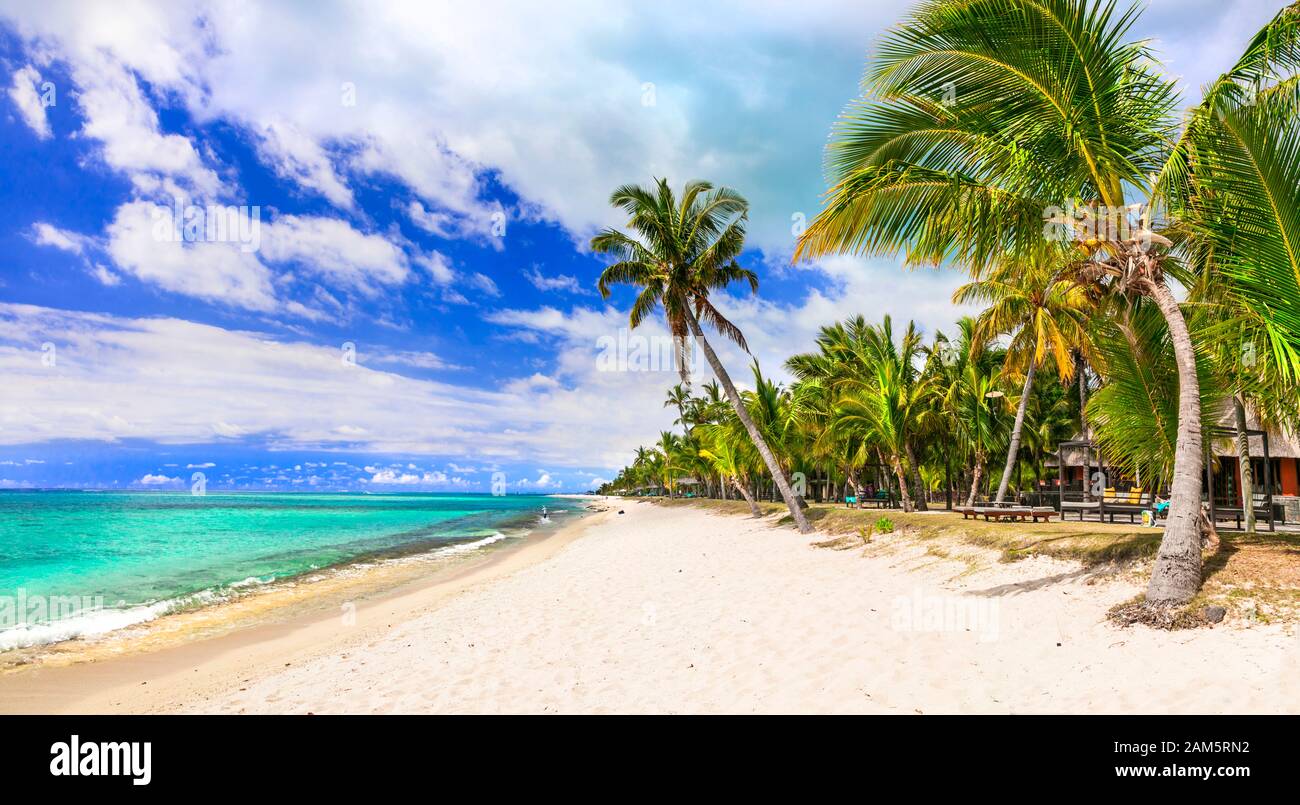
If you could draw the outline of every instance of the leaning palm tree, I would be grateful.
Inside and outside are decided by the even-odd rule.
[[[795,259],[834,253],[903,254],[911,264],[955,263],[977,271],[1000,254],[1030,251],[1042,243],[1045,217],[1065,223],[1058,230],[1076,246],[1079,281],[1153,299],[1169,330],[1179,375],[1179,425],[1168,519],[1146,597],[1154,605],[1189,602],[1201,584],[1201,476],[1203,456],[1196,355],[1183,311],[1165,276],[1188,269],[1168,248],[1172,241],[1152,231],[1158,219],[1150,213],[1216,182],[1195,180],[1212,172],[1197,164],[1200,143],[1213,144],[1214,136],[1179,141],[1176,85],[1159,71],[1145,42],[1129,37],[1140,8],[1086,0],[931,0],[885,37],[865,81],[868,95],[854,105],[838,124],[827,154],[831,186],[826,205],[800,239]],[[1283,187],[1288,171],[1280,157],[1295,152],[1274,124],[1261,123],[1239,151],[1251,156],[1274,153],[1273,174],[1247,171],[1248,160],[1239,161],[1233,198],[1275,230],[1289,231],[1295,209],[1269,217],[1256,201]],[[1300,20],[1293,7],[1282,12],[1251,45],[1241,63],[1221,81],[1231,86],[1296,67]],[[1281,328],[1296,321],[1294,306],[1259,304],[1263,317]],[[1217,117],[1236,91],[1211,92],[1208,118]],[[1287,278],[1286,250],[1272,254],[1267,274]],[[1147,211],[1137,226],[1122,226],[1134,202]],[[1254,270],[1244,259],[1237,263],[1239,275]],[[1265,285],[1239,277],[1244,287]]]
[[[755,426],[736,387],[703,332],[703,321],[748,352],[743,333],[710,302],[709,294],[738,281],[747,282],[752,292],[757,292],[758,276],[735,262],[744,245],[748,207],[744,198],[730,188],[716,188],[704,181],[687,182],[679,201],[665,180],[660,179],[652,189],[627,184],[612,193],[610,203],[630,215],[628,226],[637,236],[608,228],[593,238],[590,245],[595,253],[612,255],[617,261],[605,269],[597,285],[603,298],[608,298],[612,284],[630,284],[641,288],[630,312],[630,328],[635,328],[660,306],[664,309],[670,331],[684,356],[688,336],[696,340],[768,469],[802,534],[812,529],[772,451]],[[679,366],[685,381],[687,371],[684,361]]]
[[[1023,428],[1037,370],[1052,357],[1062,383],[1068,383],[1076,369],[1071,350],[1086,347],[1085,315],[1087,300],[1078,285],[1061,276],[1060,252],[1053,247],[1034,260],[1009,260],[997,266],[990,277],[963,285],[953,295],[954,303],[983,302],[989,305],[980,315],[978,335],[982,340],[1010,334],[1005,372],[1022,371],[1024,375],[1023,389],[1018,404],[1004,468],[996,496],[997,504],[1004,501],[1019,453]]]

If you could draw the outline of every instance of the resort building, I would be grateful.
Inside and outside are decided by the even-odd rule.
[[[1262,505],[1262,498],[1270,491],[1276,520],[1280,523],[1300,524],[1300,441],[1295,434],[1275,429],[1262,429],[1254,413],[1247,411],[1247,426],[1253,483],[1257,506]],[[1120,493],[1136,490],[1150,491],[1142,479],[1113,473],[1090,439],[1077,435],[1072,440],[1062,443],[1057,452],[1048,458],[1047,466],[1061,469],[1056,484],[1065,495],[1082,493],[1086,464],[1090,477],[1098,481],[1094,473],[1103,472],[1105,489]],[[1207,476],[1212,484],[1214,505],[1224,509],[1240,509],[1243,505],[1239,458],[1232,411],[1230,409],[1220,420],[1212,435],[1207,434],[1207,446],[1212,457]]]

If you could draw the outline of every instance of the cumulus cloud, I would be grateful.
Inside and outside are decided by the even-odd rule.
[[[373,484],[384,485],[413,485],[417,484],[432,485],[446,484],[449,480],[445,473],[433,471],[418,473],[401,472],[391,469],[377,470],[368,481]]]
[[[770,252],[789,251],[793,216],[815,214],[822,191],[820,143],[845,102],[856,94],[865,51],[884,28],[902,18],[913,0],[858,3],[812,0],[795,5],[751,2],[618,4],[581,0],[543,4],[434,2],[387,4],[381,14],[360,5],[302,6],[186,1],[121,10],[117,7],[0,2],[21,35],[69,64],[87,120],[82,133],[101,143],[104,160],[146,186],[167,179],[209,193],[220,187],[216,172],[184,136],[161,133],[141,80],[156,94],[185,105],[200,121],[224,119],[254,134],[259,156],[282,176],[344,208],[354,201],[344,176],[386,174],[405,184],[413,197],[402,201],[412,222],[441,237],[480,237],[501,246],[492,233],[506,212],[490,194],[488,176],[496,177],[524,199],[524,208],[509,215],[557,221],[580,239],[597,226],[621,223],[606,202],[611,187],[665,175],[679,183],[698,176],[736,187],[753,201],[751,242]],[[1155,38],[1163,59],[1194,89],[1230,64],[1254,31],[1278,8],[1267,0],[1154,0],[1135,31]]]
[[[553,479],[550,473],[545,470],[537,470],[538,476],[534,479],[530,479],[526,478],[518,480],[514,485],[518,488],[533,488],[537,489],[556,488],[560,487],[563,483]]]
[[[85,119],[81,134],[102,144],[101,156],[109,166],[125,173],[145,192],[182,187],[202,197],[216,196],[221,184],[215,172],[206,165],[192,141],[183,135],[164,133],[160,130],[157,112],[145,96],[132,72],[125,66],[103,56],[91,58],[88,63],[78,63],[74,70],[80,89],[77,100]]]
[[[147,5],[0,2],[0,10],[39,65],[58,63],[72,79],[70,98],[99,160],[132,181],[136,198],[121,206],[101,236],[81,236],[48,224],[31,230],[34,241],[75,255],[105,257],[91,271],[107,285],[126,275],[166,291],[244,310],[330,320],[347,310],[346,291],[378,299],[416,277],[429,277],[446,303],[501,296],[491,277],[368,229],[353,191],[372,176],[392,177],[400,184],[392,202],[414,226],[440,239],[469,238],[509,251],[518,220],[556,222],[580,245],[593,228],[625,223],[606,201],[612,186],[666,175],[678,184],[696,176],[736,187],[751,199],[751,241],[776,265],[790,253],[797,221],[815,214],[823,187],[820,148],[831,120],[857,89],[865,49],[913,0],[850,4],[813,0],[795,5],[739,2],[615,5],[587,0],[542,5],[438,2],[360,6],[181,2]],[[626,313],[608,306],[564,308],[553,305],[490,311],[493,338],[551,346],[554,365],[529,369],[487,391],[405,377],[402,368],[437,369],[438,357],[413,351],[341,372],[336,349],[170,319],[133,319],[8,306],[0,317],[0,365],[14,380],[0,404],[0,443],[61,438],[263,439],[277,443],[526,459],[549,466],[621,465],[631,448],[672,423],[661,396],[675,374],[602,369],[598,344],[626,328]],[[743,329],[764,370],[781,380],[783,359],[810,346],[818,327],[852,314],[914,318],[929,330],[948,327],[959,312],[948,302],[957,277],[928,271],[904,276],[895,262],[839,258],[782,270],[809,282],[794,303],[719,295],[717,304]],[[324,215],[285,216],[266,222],[262,250],[248,253],[230,244],[157,242],[147,201],[173,196],[233,198],[236,173],[191,133],[163,132],[157,111],[166,106],[188,110],[199,130],[216,121],[248,134],[257,157],[283,179],[353,215],[355,223]],[[1276,2],[1155,1],[1136,31],[1157,36],[1162,55],[1195,86],[1228,65]],[[38,137],[49,128],[44,108],[34,109],[35,67],[13,74],[8,97]],[[523,277],[540,291],[577,292],[578,278],[532,268]],[[32,358],[34,333],[63,341],[57,371],[43,371]],[[714,338],[725,362],[743,386],[751,356]],[[492,194],[503,184],[521,199],[508,210]],[[310,286],[309,299],[288,301],[283,288]],[[658,320],[637,334],[666,337]]]
[[[171,230],[171,211],[167,208],[141,201],[133,201],[121,206],[107,229],[107,252],[118,268],[142,281],[176,293],[252,310],[269,311],[276,308],[276,300],[270,272],[253,253],[226,242],[202,241],[189,242],[159,238],[158,224],[165,230]]]
[[[169,485],[183,483],[179,477],[169,477],[163,474],[146,474],[135,483],[148,486]]]

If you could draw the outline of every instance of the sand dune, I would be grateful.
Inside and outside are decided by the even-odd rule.
[[[345,651],[329,652],[218,694],[193,709],[206,712],[727,713],[780,712],[956,713],[1111,712],[1275,712],[1300,710],[1300,639],[1279,626],[1231,627],[1172,633],[1112,627],[1104,622],[1105,610],[1137,592],[1131,581],[1094,579],[1074,564],[1039,558],[967,572],[963,565],[928,555],[903,539],[863,552],[822,550],[789,529],[730,516],[629,502],[625,513],[593,527],[550,559],[472,588]]]

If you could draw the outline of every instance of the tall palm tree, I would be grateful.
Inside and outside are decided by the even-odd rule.
[[[1195,141],[1179,140],[1175,83],[1160,73],[1145,42],[1129,38],[1140,8],[1117,9],[1115,0],[968,0],[926,3],[883,39],[865,82],[870,92],[840,120],[827,153],[832,184],[825,207],[800,239],[795,259],[840,252],[904,255],[911,264],[953,263],[977,270],[1004,252],[1022,253],[1042,243],[1044,216],[1077,206],[1087,214],[1070,216],[1063,233],[1077,248],[1079,281],[1152,298],[1169,330],[1179,375],[1179,423],[1169,516],[1147,593],[1148,602],[1165,605],[1190,601],[1201,584],[1201,473],[1203,465],[1200,400],[1195,351],[1181,306],[1165,278],[1182,267],[1166,250],[1172,241],[1149,231],[1156,224],[1150,215],[1132,232],[1097,235],[1096,222],[1123,215],[1135,201],[1150,210],[1203,186],[1184,178],[1196,175]],[[1300,24],[1293,8],[1284,11],[1254,43],[1226,83],[1235,86],[1250,74],[1273,74],[1279,62],[1294,68]],[[1268,195],[1288,175],[1278,159],[1274,176],[1232,171],[1253,192],[1233,190],[1239,200]],[[1284,154],[1291,144],[1265,126],[1253,142],[1273,141]],[[1288,272],[1287,254],[1281,252],[1268,271],[1283,278]],[[1291,313],[1267,313],[1274,323],[1295,323]],[[1273,217],[1284,224],[1297,214],[1295,208]]]
[[[1246,409],[1252,407],[1262,422],[1277,426],[1297,417],[1293,389],[1300,376],[1300,190],[1300,112],[1295,74],[1300,65],[1300,52],[1295,39],[1300,17],[1300,4],[1285,9],[1253,40],[1238,63],[1207,90],[1203,102],[1193,111],[1166,177],[1179,222],[1175,235],[1182,235],[1202,272],[1188,298],[1211,310],[1216,319],[1211,341],[1222,388],[1229,390],[1235,423],[1246,532],[1254,532],[1253,486]]]
[[[996,496],[996,502],[1003,503],[1019,453],[1022,430],[1037,370],[1052,356],[1061,382],[1069,382],[1076,367],[1070,351],[1084,345],[1087,339],[1084,327],[1086,296],[1077,285],[1062,277],[1059,250],[1049,248],[1038,259],[1027,261],[1013,259],[998,265],[991,276],[961,286],[953,295],[953,303],[982,302],[990,305],[980,314],[978,336],[982,339],[1011,335],[1004,372],[1023,372],[1024,379],[1007,453],[1006,461]]]
[[[687,182],[679,201],[665,179],[660,179],[652,189],[628,184],[614,191],[609,202],[629,214],[628,228],[636,233],[636,237],[615,229],[606,229],[590,241],[595,253],[612,255],[617,261],[604,270],[597,285],[603,298],[608,298],[612,284],[630,284],[641,288],[630,312],[630,327],[634,329],[657,308],[663,306],[671,335],[683,345],[689,335],[698,343],[775,482],[800,532],[809,533],[812,529],[772,451],[755,426],[731,378],[705,336],[702,321],[747,351],[744,335],[711,304],[708,294],[738,281],[747,282],[752,292],[757,292],[758,276],[735,262],[744,245],[748,204],[737,192],[701,181]]]

